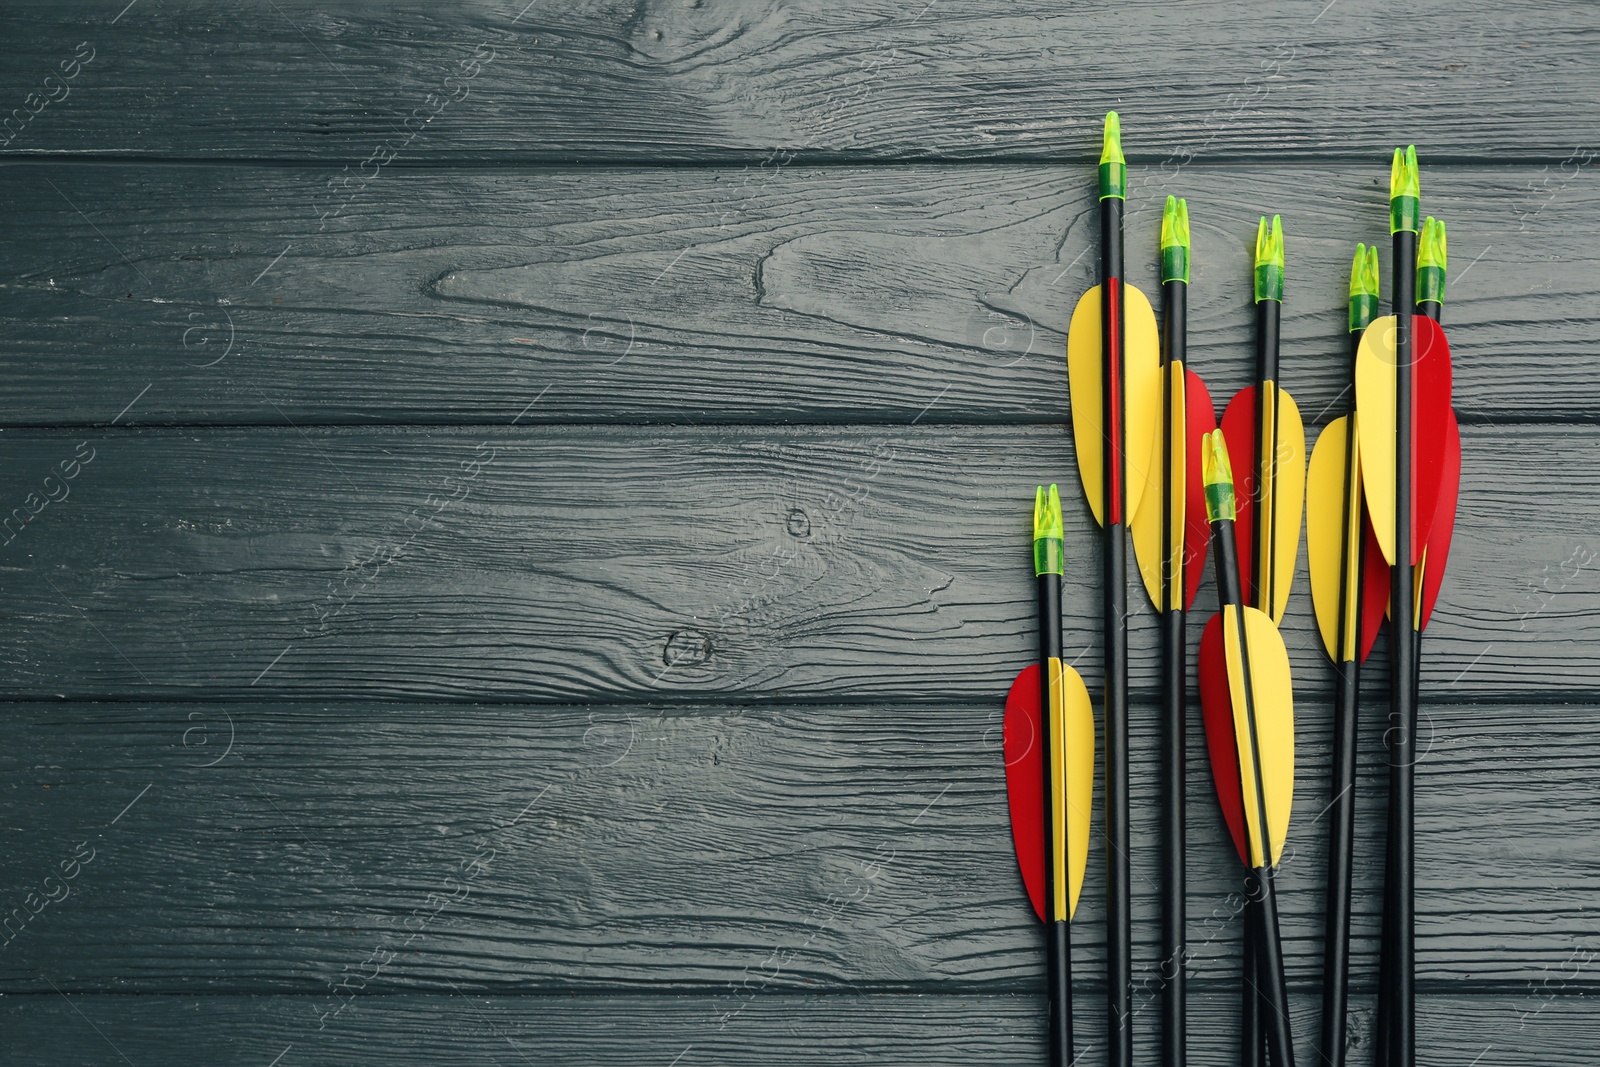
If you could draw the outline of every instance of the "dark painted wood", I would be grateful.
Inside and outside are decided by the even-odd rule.
[[[1216,2],[1169,5],[1038,0],[999,7],[976,0],[828,4],[823,0],[606,0],[578,5],[473,4],[211,3],[174,3],[60,3],[9,5],[0,60],[0,99],[21,108],[32,92],[66,98],[43,106],[4,150],[9,154],[322,159],[357,165],[388,144],[399,162],[501,160],[752,161],[774,149],[869,159],[1095,159],[1099,120],[1107,105],[1122,108],[1132,149],[1145,160],[1274,154],[1386,157],[1393,145],[1424,134],[1432,154],[1470,158],[1565,157],[1600,115],[1587,40],[1600,26],[1590,5],[1544,2],[1519,7],[1434,1],[1400,7],[1377,0],[1304,0],[1267,9]],[[94,59],[61,88],[43,82],[86,39]]]
[[[193,1063],[246,1063],[285,1066],[423,1062],[444,1067],[543,1065],[662,1065],[743,1067],[753,1062],[790,1062],[801,1046],[820,1062],[962,1067],[1040,1062],[1043,1048],[1037,1000],[1028,996],[787,996],[657,997],[653,996],[509,997],[399,995],[368,997],[321,1032],[303,997],[272,996],[134,997],[47,994],[0,999],[0,1024],[8,1035],[8,1061],[19,1067],[55,1067],[62,1063]],[[1583,1067],[1600,1035],[1595,1013],[1574,997],[1547,1002],[1536,995],[1480,997],[1419,996],[1419,1062],[1426,1067],[1461,1067],[1480,1057],[1480,1065],[1550,1064],[1554,1067]],[[1232,1046],[1233,998],[1214,994],[1196,997],[1192,1062],[1226,1063]],[[1363,1004],[1357,1014],[1355,1061],[1369,1057],[1370,1005]],[[1309,1034],[1315,1005],[1298,997],[1293,1011],[1298,1034]],[[1103,1051],[1087,1048],[1079,1061],[1087,1067],[1103,1062]]]
[[[1040,992],[1045,988],[1040,935],[1011,858],[999,740],[999,694],[974,704],[707,708],[412,706],[209,704],[9,705],[0,779],[7,848],[1,867],[5,910],[34,909],[0,952],[0,985],[9,991],[294,992],[332,1012],[346,982],[350,991],[718,991],[763,972],[774,991]],[[1418,970],[1424,991],[1520,994],[1557,973],[1563,994],[1600,989],[1591,967],[1561,972],[1576,951],[1600,949],[1583,893],[1600,875],[1600,794],[1593,706],[1433,706],[1418,771]],[[1324,879],[1320,816],[1327,804],[1329,703],[1301,701],[1295,815],[1278,887],[1291,985],[1305,992],[1319,987]],[[1213,802],[1202,746],[1191,746],[1188,904],[1194,986],[1219,992],[1237,983],[1241,871]],[[1131,717],[1136,985],[1149,996],[1158,971],[1157,708],[1140,705]],[[1374,989],[1384,810],[1381,736],[1375,725],[1363,736],[1355,865],[1354,988]],[[1104,865],[1091,861],[1073,940],[1080,991],[1103,982]],[[46,884],[62,862],[82,854],[75,878]],[[26,895],[64,892],[65,899],[40,906]]]
[[[320,222],[326,169],[48,166],[10,168],[0,186],[0,360],[6,371],[0,424],[105,424],[129,408],[119,424],[483,422],[814,422],[1047,423],[1065,418],[1065,330],[1077,298],[1094,282],[1092,171],[1057,167],[762,168],[385,172],[341,217]],[[1587,236],[1600,226],[1600,196],[1593,182],[1550,169],[1424,166],[1425,206],[1449,221],[1455,267],[1448,292],[1458,407],[1465,420],[1594,420],[1599,409],[1600,255]],[[1168,191],[1188,196],[1195,235],[1190,357],[1221,404],[1250,379],[1250,246],[1259,212],[1282,212],[1289,238],[1282,379],[1313,423],[1347,406],[1346,288],[1355,241],[1382,242],[1387,224],[1387,163],[1342,166],[1190,167],[1168,178],[1153,166],[1130,169],[1129,279],[1155,295],[1159,206]]]
[[[1089,163],[1105,106],[1122,110],[1131,157],[1130,276],[1152,293],[1159,199],[1186,194],[1196,223],[1190,354],[1221,402],[1248,378],[1247,246],[1258,212],[1282,212],[1290,234],[1283,379],[1313,426],[1343,407],[1345,275],[1355,240],[1382,241],[1387,150],[1423,132],[1424,206],[1452,227],[1450,307],[1467,472],[1452,572],[1426,647],[1418,819],[1420,1040],[1425,1064],[1593,1063],[1599,932],[1586,899],[1600,851],[1593,722],[1600,701],[1594,495],[1600,208],[1584,133],[1600,118],[1592,7],[1304,2],[1279,11],[1211,3],[852,4],[653,0],[523,5],[12,3],[0,18],[0,522],[1,617],[0,1020],[7,1063],[752,1063],[1029,1062],[1042,1052],[1042,957],[1009,853],[997,744],[1001,694],[1032,643],[1024,521],[1034,482],[1057,478],[1069,495],[1068,636],[1095,691],[1095,551],[1065,432],[1064,327],[1093,267]],[[1286,628],[1300,693],[1300,781],[1282,896],[1301,1050],[1314,1038],[1330,680],[1301,577]],[[1231,869],[1199,746],[1190,746],[1194,1063],[1230,1057],[1237,992]],[[1143,610],[1135,619],[1135,947],[1141,981],[1155,962],[1155,630]],[[1382,823],[1379,701],[1362,738],[1355,922],[1356,1060],[1369,1060]],[[1101,971],[1104,865],[1091,861],[1078,946],[1085,978]],[[1138,1048],[1154,1055],[1154,991],[1142,986]],[[1101,989],[1086,981],[1079,1038],[1097,1033]]]
[[[13,696],[100,698],[389,698],[536,701],[766,700],[983,701],[1000,698],[1036,641],[1027,523],[1034,484],[1060,478],[1067,501],[1066,653],[1099,691],[1097,538],[1074,480],[1070,443],[1063,429],[932,427],[908,424],[875,428],[653,428],[17,431],[0,436],[1,518],[41,501],[42,510],[0,549],[8,639],[0,645],[0,687]],[[1600,699],[1600,575],[1591,516],[1561,489],[1588,500],[1600,462],[1600,430],[1519,426],[1466,428],[1462,502],[1448,577],[1428,635],[1422,688],[1430,701]],[[1300,693],[1332,690],[1302,573],[1284,627]],[[1136,594],[1131,640],[1134,694],[1153,700],[1158,687],[1156,617]],[[1213,609],[1209,594],[1191,615],[1192,642]],[[1382,693],[1384,671],[1372,669],[1364,682]]]

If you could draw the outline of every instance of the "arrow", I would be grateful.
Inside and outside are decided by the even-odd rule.
[[[1336,668],[1328,872],[1320,1054],[1330,1067],[1343,1067],[1347,1037],[1348,972],[1354,826],[1354,802],[1360,666],[1370,652],[1387,603],[1387,566],[1371,535],[1362,498],[1360,458],[1355,415],[1335,419],[1323,429],[1312,452],[1307,478],[1306,541],[1314,608],[1325,649]],[[1377,247],[1357,246],[1351,273],[1347,316],[1353,369],[1363,331],[1376,315],[1379,304],[1379,264]]]
[[[1241,472],[1236,530],[1245,600],[1279,623],[1287,606],[1298,553],[1305,475],[1304,427],[1294,399],[1278,385],[1279,328],[1284,287],[1285,262],[1281,218],[1275,215],[1270,224],[1264,216],[1259,221],[1254,260],[1254,292],[1256,311],[1256,381],[1229,401],[1220,427]],[[1245,1001],[1241,1026],[1242,1065],[1253,1067],[1261,1062],[1261,1025],[1253,990],[1257,985],[1253,970],[1258,953],[1251,948],[1253,923],[1246,923],[1243,959]]]
[[[1277,627],[1266,613],[1244,603],[1235,537],[1236,504],[1225,436],[1219,429],[1206,437],[1203,450],[1204,483],[1221,610],[1206,625],[1200,647],[1198,668],[1203,717],[1214,781],[1220,805],[1241,859],[1249,870],[1246,922],[1254,927],[1257,984],[1245,990],[1246,1005],[1263,1004],[1267,1045],[1276,1067],[1293,1067],[1293,1052],[1273,878],[1286,838],[1293,793],[1293,693],[1287,652]]]
[[[1036,914],[1046,925],[1050,1067],[1066,1067],[1073,1061],[1070,962],[1070,921],[1078,902],[1086,869],[1094,767],[1094,724],[1089,694],[1077,671],[1063,663],[1061,613],[1064,566],[1063,530],[1057,485],[1036,489],[1033,545],[1039,615],[1039,662],[1020,671],[1008,693],[1003,731],[1008,793],[1014,844],[1023,880]]]
[[[1203,437],[1216,427],[1215,410],[1201,377],[1185,367],[1190,238],[1186,201],[1168,196],[1161,228],[1162,277],[1161,430],[1150,460],[1148,485],[1131,525],[1132,542],[1145,589],[1162,620],[1162,883],[1161,887],[1163,1011],[1162,1067],[1182,1067],[1185,1061],[1186,1032],[1185,933],[1185,774],[1186,752],[1185,620],[1202,578],[1209,531],[1205,513],[1200,450]]]
[[[1428,349],[1417,359],[1418,389],[1433,388],[1432,395],[1418,397],[1419,422],[1424,409],[1436,420],[1442,407],[1442,429],[1436,437],[1419,428],[1414,438],[1417,477],[1437,469],[1434,503],[1425,506],[1419,496],[1417,507],[1429,506],[1427,530],[1411,583],[1416,605],[1407,639],[1410,662],[1408,679],[1409,718],[1401,718],[1401,741],[1410,753],[1399,757],[1391,746],[1391,799],[1387,838],[1384,915],[1381,943],[1377,1050],[1380,1064],[1410,1063],[1414,1055],[1414,912],[1412,872],[1414,861],[1414,783],[1416,706],[1420,699],[1421,634],[1430,619],[1443,580],[1453,530],[1459,489],[1461,458],[1459,427],[1446,389],[1441,399],[1437,379],[1450,380],[1449,348],[1441,327],[1447,260],[1446,230],[1443,223],[1429,216],[1422,228],[1416,256],[1416,344],[1420,347],[1428,334]],[[1435,367],[1430,383],[1420,380],[1424,359]],[[1410,1017],[1409,1031],[1395,1019]],[[1404,632],[1396,623],[1391,638]]]
[[[1146,296],[1123,282],[1123,214],[1127,173],[1116,112],[1106,114],[1099,178],[1100,232],[1100,283],[1080,298],[1070,322],[1067,347],[1073,435],[1080,476],[1091,510],[1103,529],[1103,606],[1105,682],[1105,776],[1107,859],[1107,935],[1108,1067],[1131,1067],[1132,963],[1128,755],[1127,569],[1125,524],[1138,507],[1148,479],[1160,383],[1155,317]]]

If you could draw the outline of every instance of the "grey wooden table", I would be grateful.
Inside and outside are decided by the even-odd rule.
[[[1093,278],[1093,168],[1103,110],[1120,109],[1130,157],[1130,277],[1153,292],[1160,200],[1184,194],[1195,222],[1192,363],[1225,398],[1250,375],[1248,251],[1258,213],[1282,212],[1289,237],[1283,378],[1314,430],[1344,407],[1343,289],[1354,242],[1385,241],[1388,150],[1418,142],[1426,212],[1447,218],[1453,246],[1448,309],[1466,459],[1455,558],[1426,647],[1418,820],[1420,1033],[1424,1064],[1588,1064],[1600,1059],[1600,738],[1600,346],[1600,196],[1595,181],[1600,11],[1588,5],[1304,0],[1270,10],[1206,3],[828,3],[716,0],[391,6],[55,0],[0,11],[0,492],[5,742],[0,745],[0,1035],[6,1063],[463,1064],[1031,1063],[1042,1055],[1042,956],[1010,854],[998,741],[1001,698],[1034,639],[1025,523],[1036,482],[1068,490],[1068,651],[1098,689],[1096,544],[1073,477],[1062,348],[1072,303]],[[1316,1010],[1331,686],[1302,578],[1284,625],[1297,676],[1299,785],[1281,898],[1297,1033],[1308,1063]],[[1237,993],[1234,873],[1198,742],[1190,746],[1194,1063],[1230,1061]],[[1155,1054],[1155,626],[1145,612],[1133,621],[1136,962],[1140,1062]],[[1384,786],[1377,698],[1362,740],[1355,962],[1357,1063],[1369,1056]],[[1103,870],[1092,861],[1080,921],[1079,1041],[1100,1056]]]

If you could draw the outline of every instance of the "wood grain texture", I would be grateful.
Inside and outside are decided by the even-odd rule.
[[[7,942],[0,952],[0,982],[9,992],[299,992],[327,1013],[355,992],[712,991],[1043,992],[1040,936],[1011,857],[996,698],[973,704],[652,709],[449,706],[168,705],[9,705],[0,783],[8,845],[2,869]],[[1433,706],[1418,775],[1418,976],[1425,991],[1519,994],[1555,975],[1563,995],[1600,990],[1592,967],[1600,936],[1581,891],[1600,875],[1600,799],[1593,706],[1529,707]],[[1297,726],[1298,789],[1279,893],[1291,985],[1314,992],[1320,972],[1330,712],[1326,703],[1302,701]],[[1211,795],[1196,708],[1189,751],[1191,974],[1213,992],[1237,985],[1242,874]],[[1384,825],[1381,709],[1369,707],[1359,776],[1353,981],[1365,993],[1374,989]],[[1159,743],[1154,706],[1133,714],[1134,876],[1137,986],[1149,996],[1157,984],[1156,805]],[[1073,940],[1082,991],[1103,979],[1103,862],[1097,841]],[[76,853],[85,856],[63,899],[41,906],[27,894],[63,891],[45,880]]]
[[[1290,236],[1283,379],[1314,426],[1345,407],[1344,283],[1354,242],[1385,242],[1387,152],[1422,133],[1424,211],[1446,218],[1455,246],[1448,298],[1466,471],[1452,570],[1426,643],[1418,814],[1420,1043],[1426,1065],[1591,1064],[1600,1045],[1596,980],[1600,644],[1593,472],[1600,468],[1600,254],[1589,132],[1600,118],[1593,6],[1304,1],[1272,10],[1206,2],[820,4],[819,0],[590,0],[556,5],[26,1],[0,15],[0,568],[7,639],[0,643],[0,1024],[7,1063],[618,1063],[1021,1063],[1042,1052],[1039,939],[1010,858],[998,741],[1001,695],[1034,644],[1024,525],[1034,483],[1059,479],[1068,493],[1068,651],[1098,691],[1096,541],[1072,483],[1062,331],[1094,264],[1090,171],[1105,107],[1122,111],[1130,154],[1129,277],[1152,292],[1160,199],[1184,194],[1196,223],[1190,354],[1221,403],[1249,377],[1248,244],[1258,213],[1283,213]],[[1308,1056],[1319,971],[1330,686],[1302,576],[1285,627],[1298,682],[1300,783],[1280,892],[1298,1035]],[[1232,1058],[1238,954],[1237,880],[1192,723],[1189,880],[1196,1064]],[[1381,701],[1369,701],[1362,735],[1355,942],[1357,1060],[1369,1059],[1384,812]],[[1138,1004],[1153,1007],[1157,927],[1154,805],[1139,803],[1133,832]],[[1155,797],[1155,633],[1145,610],[1134,619],[1134,797]],[[1091,861],[1078,932],[1080,1039],[1100,1032],[1104,864]],[[1154,1011],[1136,1024],[1142,1057],[1154,1052]]]
[[[742,1009],[736,997],[569,996],[509,997],[395,995],[363,997],[355,1009],[319,1032],[303,997],[265,996],[148,997],[49,994],[0,999],[10,1061],[18,1067],[55,1067],[62,1063],[161,1062],[269,1064],[280,1055],[279,1066],[421,1062],[444,1067],[512,1067],[534,1063],[556,1067],[669,1067],[738,1067],[759,1062],[817,1062],[857,1065],[917,1064],[940,1067],[1040,1062],[1044,1053],[1041,1002],[1032,996],[759,996]],[[1529,1062],[1561,1067],[1585,1067],[1600,1035],[1595,1013],[1576,997],[1545,1004],[1535,996],[1480,997],[1425,995],[1418,997],[1419,1063],[1426,1067],[1461,1067],[1479,1056],[1478,1067],[1518,1067]],[[1190,1050],[1195,1063],[1222,1063],[1236,1052],[1234,995],[1199,993],[1191,1003]],[[1309,1037],[1316,1024],[1314,1002],[1295,996],[1292,1010],[1304,1057],[1312,1056]],[[1371,1054],[1371,1004],[1357,1004],[1352,1028],[1357,1062]],[[1080,1016],[1083,1067],[1104,1063],[1092,1015]],[[1154,1062],[1154,1041],[1139,1041],[1138,1063]]]
[[[125,423],[566,423],[901,423],[1052,423],[1066,418],[1065,331],[1076,300],[1094,281],[1095,203],[1085,167],[969,167],[669,169],[387,172],[331,220],[324,170],[248,168],[13,167],[1,189],[0,362],[7,371],[0,425],[86,424]],[[1585,171],[1427,166],[1425,208],[1449,221],[1455,267],[1448,292],[1457,406],[1465,421],[1596,419],[1599,414],[1600,256],[1587,236],[1600,226],[1600,195]],[[1154,294],[1158,223],[1165,194],[1186,195],[1195,225],[1189,354],[1220,404],[1250,380],[1253,336],[1249,254],[1259,212],[1282,212],[1288,234],[1289,291],[1283,319],[1283,378],[1308,420],[1321,422],[1347,407],[1346,288],[1356,241],[1387,243],[1387,165],[1299,166],[1276,162],[1245,167],[1132,168],[1128,228],[1130,279]]]
[[[750,160],[776,150],[861,159],[1096,159],[1099,121],[1107,105],[1122,109],[1131,147],[1144,160],[1272,154],[1385,158],[1392,147],[1424,133],[1428,152],[1462,158],[1564,158],[1600,115],[1587,39],[1598,27],[1589,5],[1546,2],[1520,5],[1305,0],[1261,10],[1223,3],[1027,2],[998,9],[979,0],[909,3],[871,0],[844,8],[817,0],[608,0],[560,5],[423,4],[201,3],[192,1],[115,10],[80,2],[8,6],[0,98],[32,111],[45,78],[87,38],[96,57],[4,147],[7,154],[318,159],[354,164],[388,143],[404,161]],[[459,63],[477,57],[465,81]],[[413,114],[419,135],[401,126]]]
[[[0,645],[0,685],[13,697],[403,699],[546,701],[986,701],[999,698],[1032,651],[1036,624],[1025,526],[1034,484],[1063,479],[1067,501],[1066,647],[1095,693],[1100,685],[1097,534],[1072,480],[1071,443],[1060,427],[980,428],[908,426],[877,428],[571,428],[468,430],[127,430],[10,432],[0,438],[0,487],[12,525],[2,546],[9,639]],[[1448,576],[1426,641],[1423,690],[1434,701],[1600,700],[1600,574],[1591,513],[1567,500],[1600,471],[1600,430],[1522,426],[1465,429],[1462,502]],[[1302,573],[1284,625],[1299,692],[1321,695],[1332,685]],[[1156,694],[1157,628],[1140,595],[1130,624],[1134,693]],[[1194,642],[1214,600],[1209,590],[1191,617]],[[92,454],[67,483],[51,472]],[[1383,692],[1384,672],[1366,671],[1373,692]]]

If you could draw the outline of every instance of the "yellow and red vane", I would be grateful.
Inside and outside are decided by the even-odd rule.
[[[1070,321],[1067,348],[1072,421],[1076,458],[1084,492],[1097,523],[1125,525],[1138,508],[1154,476],[1151,455],[1156,446],[1161,388],[1159,338],[1153,307],[1144,292],[1122,280],[1121,206],[1125,189],[1125,164],[1120,145],[1120,125],[1116,111],[1106,117],[1101,174],[1102,206],[1116,208],[1114,234],[1102,233],[1102,281],[1080,297]],[[1111,482],[1104,477],[1109,465]],[[1107,445],[1113,453],[1108,462]]]
[[[1363,333],[1355,371],[1356,407],[1361,420],[1360,447],[1365,499],[1380,550],[1391,565],[1395,563],[1397,368],[1402,357],[1410,359],[1410,395],[1411,545],[1408,561],[1414,565],[1421,559],[1438,503],[1451,410],[1452,375],[1449,345],[1437,320],[1426,316],[1412,316],[1409,350],[1400,352],[1397,318],[1393,314],[1375,319]],[[1403,233],[1417,234],[1419,189],[1415,149],[1413,145],[1403,152],[1397,149],[1392,170],[1392,209],[1398,218],[1391,225],[1411,227]]]
[[[1239,475],[1237,536],[1245,600],[1280,623],[1286,609],[1297,560],[1305,486],[1305,436],[1300,413],[1292,397],[1279,384],[1279,329],[1284,288],[1285,260],[1281,217],[1260,220],[1255,248],[1254,291],[1256,310],[1256,382],[1239,393],[1228,404],[1220,424]]]
[[[1424,630],[1429,623],[1444,577],[1457,509],[1462,461],[1459,424],[1453,408],[1448,411],[1441,451],[1438,495],[1419,567],[1416,630]],[[1419,241],[1417,265],[1417,314],[1442,325],[1447,259],[1447,237],[1444,222],[1430,216],[1424,222]]]
[[[1462,456],[1459,425],[1453,407],[1444,407],[1442,432],[1428,443],[1416,437],[1413,470],[1430,472],[1437,465],[1437,488],[1418,486],[1414,496],[1420,509],[1426,506],[1426,495],[1434,496],[1412,577],[1416,607],[1412,626],[1419,632],[1426,629],[1443,582],[1458,503]],[[1430,216],[1423,222],[1418,243],[1417,296],[1413,329],[1418,336],[1438,325],[1437,338],[1445,338],[1441,324],[1445,290],[1446,230],[1443,222]],[[1389,607],[1387,586],[1375,600],[1383,603],[1383,611],[1374,612],[1371,603],[1363,604],[1363,636],[1364,648],[1370,648],[1369,621],[1374,631]],[[1451,367],[1447,339],[1442,347],[1430,346],[1430,359],[1441,361],[1446,368]],[[1440,369],[1436,366],[1426,382],[1419,376],[1413,388],[1437,387]],[[1417,404],[1437,409],[1438,397],[1418,398]],[[1425,317],[1432,325],[1420,325]]]
[[[1191,607],[1201,581],[1209,537],[1201,475],[1200,453],[1202,438],[1217,426],[1214,406],[1202,378],[1186,365],[1186,298],[1189,281],[1190,235],[1186,201],[1168,196],[1161,231],[1164,318],[1161,332],[1159,396],[1156,405],[1161,417],[1138,505],[1131,523],[1132,542],[1145,589],[1157,612]]]
[[[1305,509],[1306,545],[1314,610],[1325,649],[1334,664],[1366,661],[1381,625],[1387,600],[1388,570],[1366,517],[1357,415],[1353,412],[1330,421],[1318,438],[1308,466]],[[1351,273],[1348,323],[1353,357],[1379,305],[1379,259],[1377,246],[1358,245]],[[1374,549],[1363,553],[1364,544]]]
[[[1294,785],[1293,695],[1287,652],[1281,634],[1264,612],[1244,604],[1235,539],[1237,504],[1226,438],[1217,430],[1205,439],[1205,487],[1222,611],[1209,620],[1202,637],[1198,662],[1203,715],[1218,800],[1241,860],[1250,868],[1277,864],[1285,842]]]
[[[1057,486],[1037,489],[1034,524],[1036,582],[1041,586],[1041,659],[1018,673],[1007,696],[1004,724],[1004,744],[1014,844],[1022,877],[1035,911],[1041,921],[1069,920],[1075,911],[1086,869],[1094,770],[1094,723],[1089,694],[1077,670],[1062,661],[1060,613],[1060,588],[1064,570],[1062,521]],[[1040,687],[1044,678],[1051,679],[1047,694]],[[1054,893],[1046,895],[1047,871]]]
[[[1266,613],[1244,604],[1235,534],[1236,502],[1225,437],[1219,429],[1204,440],[1204,480],[1221,611],[1207,623],[1201,642],[1198,667],[1203,716],[1216,793],[1242,863],[1252,872],[1246,921],[1254,925],[1247,949],[1255,953],[1256,989],[1246,991],[1247,1005],[1258,995],[1269,1009],[1261,1013],[1269,1051],[1277,1067],[1293,1067],[1293,1050],[1272,871],[1280,860],[1286,839],[1294,788],[1294,731],[1292,683],[1287,652],[1276,625]]]

